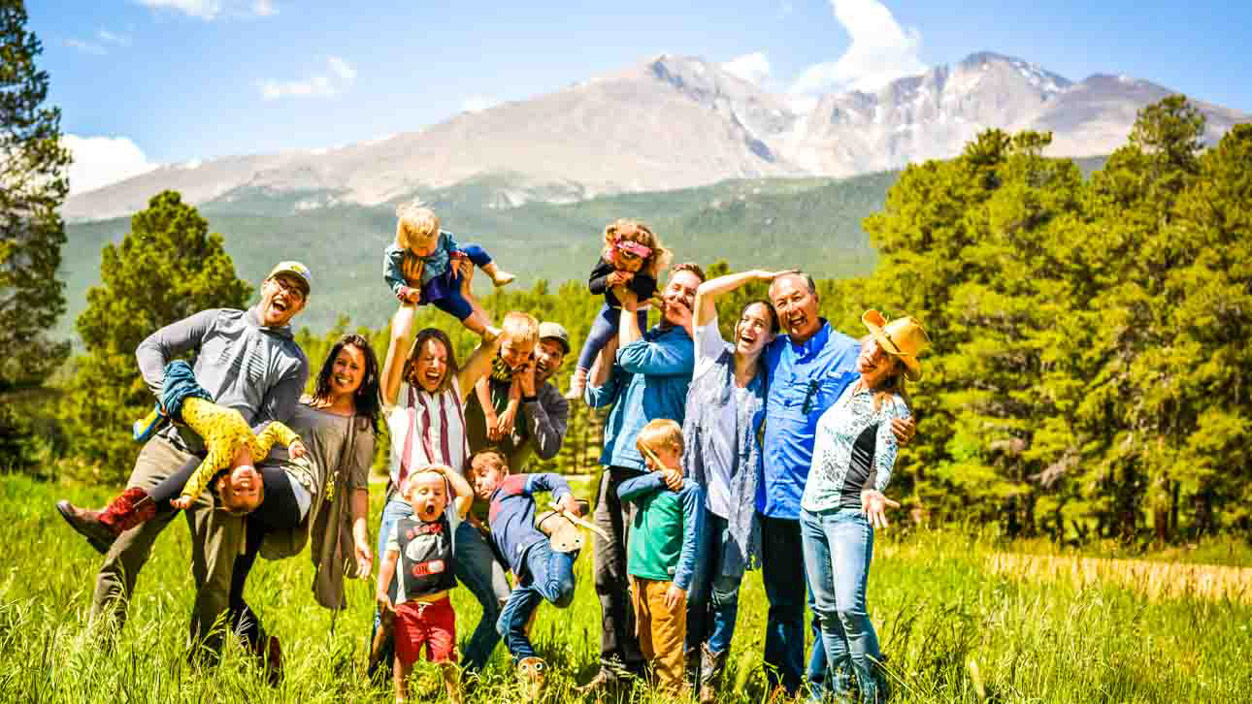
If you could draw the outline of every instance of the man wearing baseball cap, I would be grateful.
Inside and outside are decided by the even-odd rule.
[[[563,326],[554,322],[542,322],[539,326],[538,341],[532,356],[514,376],[518,381],[522,395],[519,421],[510,435],[492,443],[487,439],[485,423],[472,421],[484,417],[476,396],[472,393],[466,401],[467,437],[472,453],[491,445],[504,454],[510,468],[515,472],[522,471],[533,454],[544,460],[553,459],[560,450],[566,433],[569,411],[568,402],[550,381],[561,366],[570,349],[569,335]],[[491,396],[497,412],[501,412],[508,401],[510,382],[491,379]]]
[[[312,274],[303,263],[285,260],[274,267],[260,286],[260,301],[248,310],[208,309],[161,328],[144,340],[135,351],[139,369],[150,390],[160,399],[166,365],[183,353],[199,349],[193,367],[195,379],[217,404],[237,409],[254,428],[268,421],[289,421],[308,378],[308,362],[291,331],[290,320],[306,306],[312,285]],[[243,539],[243,518],[224,511],[215,511],[210,493],[206,492],[185,512],[193,538],[192,572],[198,588],[192,618],[192,637],[209,639],[206,643],[214,652],[221,648],[221,634],[209,630],[227,608],[232,569]],[[92,621],[109,620],[119,627],[124,622],[138,574],[147,560],[153,543],[175,514],[170,512],[122,533],[113,544],[96,546],[107,555],[97,576],[92,607]],[[201,438],[185,428],[172,424],[143,445],[126,486],[151,489],[192,458],[205,452]],[[61,501],[57,508],[73,527],[99,516]]]

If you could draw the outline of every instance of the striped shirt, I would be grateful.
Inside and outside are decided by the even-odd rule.
[[[412,472],[428,463],[445,464],[463,475],[465,463],[470,454],[466,438],[464,412],[459,396],[454,388],[432,394],[404,382],[398,396],[402,403],[387,410],[387,420],[391,444],[390,476],[393,486],[399,488]]]

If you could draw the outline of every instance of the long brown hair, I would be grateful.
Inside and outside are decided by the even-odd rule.
[[[427,342],[433,339],[437,341],[444,347],[447,357],[447,367],[444,377],[441,381],[437,391],[441,393],[451,388],[452,380],[459,371],[454,348],[448,335],[438,328],[428,327],[418,332],[405,363],[402,378],[412,386],[422,387],[415,374],[416,363],[421,350]]]
[[[378,430],[380,407],[380,384],[378,363],[376,355],[368,340],[362,335],[351,333],[342,336],[333,346],[326,357],[317,378],[315,390],[312,396],[314,402],[330,402],[330,382],[336,357],[347,346],[353,346],[361,351],[365,361],[365,368],[361,382],[353,397],[355,412],[357,416],[368,418],[376,434]]]

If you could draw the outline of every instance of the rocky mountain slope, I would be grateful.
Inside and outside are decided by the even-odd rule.
[[[166,166],[111,186],[70,198],[63,214],[77,220],[117,217],[143,207],[149,197],[163,188],[177,189],[191,203],[226,203],[258,193],[305,194],[291,206],[297,211],[343,203],[375,205],[468,181],[493,183],[495,206],[508,209],[530,201],[571,202],[601,195],[689,188],[731,179],[810,176],[837,177],[900,168],[910,162],[954,156],[970,138],[985,128],[1052,130],[1055,156],[1105,155],[1124,142],[1139,109],[1171,93],[1170,89],[1130,77],[1095,75],[1077,83],[1021,59],[979,52],[956,64],[934,68],[923,75],[899,79],[875,93],[855,92],[823,96],[812,109],[800,109],[787,96],[772,94],[701,59],[663,55],[611,75],[602,76],[545,95],[455,117],[422,130],[336,149],[221,158],[200,163]],[[1250,116],[1218,106],[1197,102],[1207,116],[1211,140]]]

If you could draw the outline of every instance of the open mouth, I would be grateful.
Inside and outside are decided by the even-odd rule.
[[[432,504],[427,504],[423,510],[423,515],[430,517],[433,517],[436,512],[436,507]]]
[[[792,328],[797,328],[802,327],[806,320],[806,317],[802,314],[795,314],[787,317],[786,321],[788,326]]]

